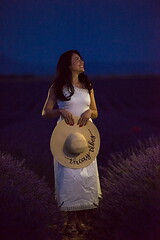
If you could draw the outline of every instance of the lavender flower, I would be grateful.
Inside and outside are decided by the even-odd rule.
[[[101,181],[103,193],[103,198],[100,210],[99,219],[96,223],[99,230],[98,232],[105,236],[115,240],[138,240],[136,239],[145,240],[149,240],[153,239],[156,240],[160,239],[160,232],[159,228],[160,216],[160,141],[153,137],[144,142],[139,142],[139,148],[130,150],[131,154],[127,158],[123,158],[123,153],[117,153],[112,155],[108,168],[101,168],[102,175]]]
[[[36,238],[37,231],[43,233],[47,226],[54,223],[56,220],[56,214],[57,212],[55,202],[53,198],[53,193],[47,185],[43,178],[41,179],[25,166],[25,161],[19,161],[15,159],[10,155],[0,153],[0,232],[2,236],[8,240],[16,238],[17,239],[29,239]]]

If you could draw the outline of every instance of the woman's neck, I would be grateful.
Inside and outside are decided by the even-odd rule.
[[[79,84],[79,80],[78,75],[80,74],[72,73],[72,82],[74,85]]]

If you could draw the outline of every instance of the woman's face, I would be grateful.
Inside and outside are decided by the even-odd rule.
[[[85,71],[84,68],[84,61],[82,60],[78,54],[74,53],[72,56],[71,60],[71,64],[70,68],[72,72],[79,73],[81,73]]]

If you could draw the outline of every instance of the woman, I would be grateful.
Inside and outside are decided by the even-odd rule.
[[[84,62],[78,51],[74,50],[70,50],[61,55],[57,65],[57,75],[52,85],[49,90],[47,99],[42,110],[42,116],[46,118],[51,118],[60,117],[59,120],[63,118],[68,125],[74,125],[74,121],[73,116],[79,116],[78,124],[80,128],[86,125],[87,121],[92,119],[97,118],[98,114],[92,84],[84,73]],[[84,216],[84,212],[89,209],[94,209],[98,207],[99,199],[101,193],[96,158],[89,166],[79,169],[66,168],[54,160],[55,182],[55,196],[57,200],[59,209],[67,213],[67,219],[65,223],[66,229],[69,231],[78,231],[80,232],[86,229],[82,216]],[[56,102],[58,106],[58,109],[54,109]]]

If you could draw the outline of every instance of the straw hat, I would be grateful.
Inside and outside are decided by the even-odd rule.
[[[53,131],[50,141],[50,148],[53,155],[56,161],[57,161],[64,166],[70,168],[83,168],[87,166],[94,161],[99,151],[100,143],[100,138],[98,130],[92,121],[88,121],[86,125],[82,127],[78,127],[77,123],[80,117],[74,116],[74,125],[72,126],[66,124],[65,120],[61,120],[57,125]]]

